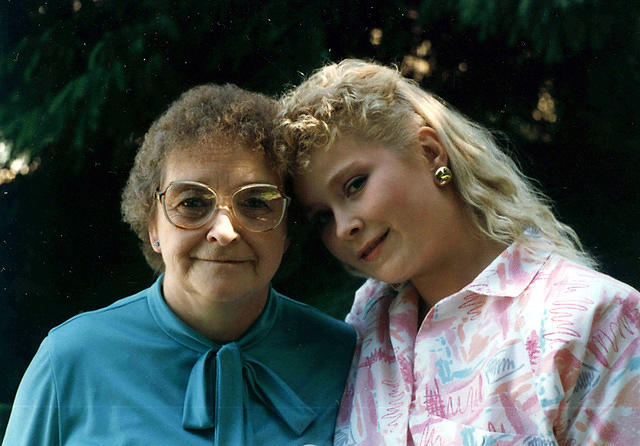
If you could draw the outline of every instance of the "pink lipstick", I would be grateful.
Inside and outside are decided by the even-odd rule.
[[[372,241],[367,244],[359,253],[359,258],[366,262],[374,260],[379,252],[382,242],[385,240],[389,233],[389,228],[387,231],[379,237]]]

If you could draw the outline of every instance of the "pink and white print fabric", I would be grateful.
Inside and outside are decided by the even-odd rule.
[[[468,286],[441,301],[431,309],[418,330],[418,294],[409,283],[398,289],[374,280],[368,280],[358,291],[347,320],[358,332],[359,340],[337,423],[335,445],[485,445],[640,445],[640,294],[629,286],[541,249],[526,248],[516,243],[503,252]]]

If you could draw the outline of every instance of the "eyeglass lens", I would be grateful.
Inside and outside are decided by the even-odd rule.
[[[264,231],[275,228],[282,219],[286,200],[275,186],[257,185],[238,190],[232,197],[232,212],[242,226],[252,231]],[[209,189],[201,185],[185,183],[172,183],[166,191],[164,199],[164,205],[168,219],[175,225],[185,228],[195,228],[203,226],[215,211],[217,206],[217,196]]]

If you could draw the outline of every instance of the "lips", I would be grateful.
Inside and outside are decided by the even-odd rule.
[[[236,264],[245,263],[245,261],[239,260],[211,260],[212,262],[228,264]]]
[[[359,259],[367,261],[368,260],[372,260],[369,257],[380,244],[385,240],[389,233],[389,229],[380,236],[366,244],[364,248],[359,252]]]
[[[198,260],[215,263],[228,264],[239,264],[248,262],[249,260],[236,259],[220,258],[197,258]]]

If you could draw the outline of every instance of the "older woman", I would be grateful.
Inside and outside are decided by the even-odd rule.
[[[124,217],[142,241],[142,248],[150,265],[163,273],[151,287],[97,311],[80,314],[50,331],[28,369],[19,387],[3,445],[236,445],[331,444],[337,411],[356,339],[349,327],[274,291],[269,285],[287,246],[286,211],[289,199],[283,190],[282,173],[273,151],[271,132],[277,108],[274,100],[230,86],[206,85],[187,91],[152,125],[137,156],[121,201]]]
[[[298,167],[294,188],[324,243],[336,258],[370,278],[357,293],[347,321],[357,329],[359,340],[354,364],[340,412],[336,436],[337,445],[533,445],[638,444],[640,440],[640,294],[630,287],[591,269],[595,262],[581,249],[576,233],[556,219],[544,197],[526,179],[485,129],[460,115],[436,97],[401,76],[396,70],[360,60],[348,60],[324,67],[283,98],[282,131],[291,160]]]

